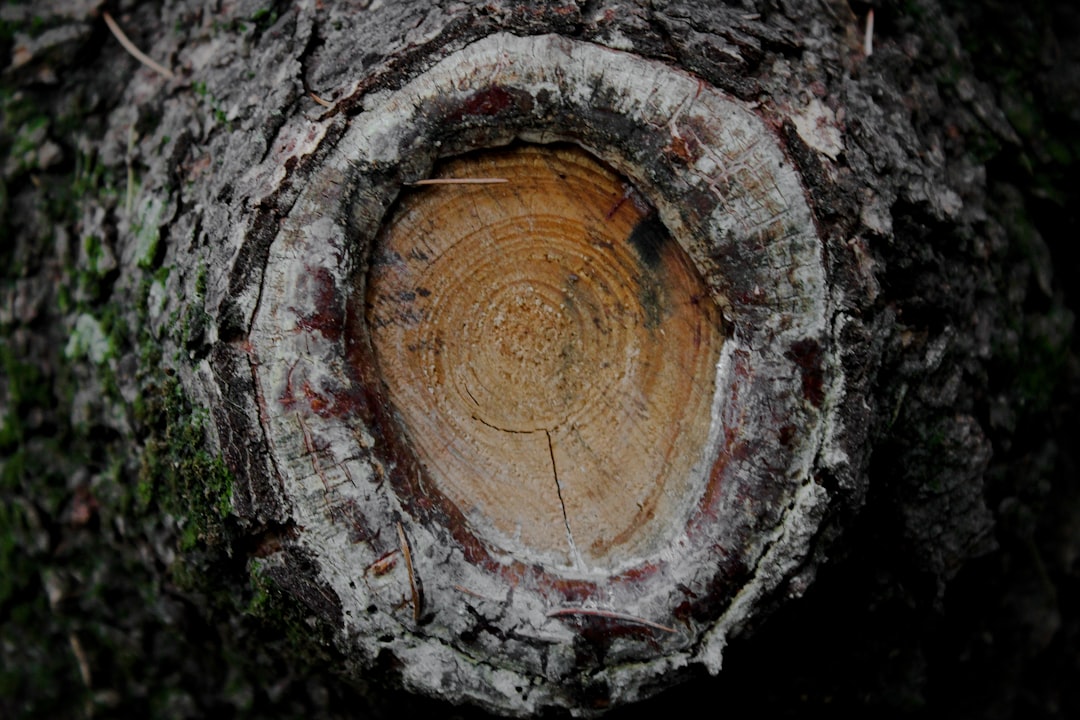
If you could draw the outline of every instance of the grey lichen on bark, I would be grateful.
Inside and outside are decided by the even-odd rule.
[[[717,673],[728,642],[804,591],[874,488],[867,470],[875,447],[907,446],[897,487],[916,488],[902,505],[903,534],[920,564],[943,583],[987,546],[992,517],[982,495],[990,444],[964,395],[994,353],[986,339],[1010,298],[978,309],[970,298],[904,276],[926,237],[958,237],[988,223],[980,164],[969,157],[945,157],[946,135],[907,113],[903,93],[873,70],[912,51],[885,41],[865,57],[859,20],[844,3],[805,9],[701,7],[694,3],[375,3],[238,8],[226,21],[191,5],[169,6],[169,22],[142,38],[148,51],[178,71],[173,80],[139,68],[111,82],[103,126],[82,133],[83,152],[126,178],[120,197],[83,199],[77,264],[105,282],[126,323],[114,325],[80,304],[63,315],[69,359],[92,361],[78,372],[75,417],[98,417],[121,437],[146,434],[123,406],[174,377],[188,404],[207,408],[209,420],[182,437],[223,462],[231,479],[204,489],[233,535],[227,554],[200,531],[194,542],[244,564],[256,585],[270,584],[314,618],[356,682],[388,664],[408,689],[519,716],[559,707],[584,715],[644,698],[701,669]],[[627,178],[694,263],[725,322],[707,442],[664,546],[580,567],[555,567],[465,520],[413,452],[374,363],[362,300],[375,239],[404,187],[431,174],[440,160],[483,148],[563,142],[576,143]],[[974,247],[938,263],[928,282],[993,285],[995,250]],[[1016,140],[1001,114],[976,87],[959,121],[976,117],[1003,143]],[[4,321],[32,337],[35,285],[16,287]],[[925,297],[942,303],[942,324],[908,319]],[[178,517],[177,527],[206,529],[205,518]],[[909,447],[917,433],[940,452]]]

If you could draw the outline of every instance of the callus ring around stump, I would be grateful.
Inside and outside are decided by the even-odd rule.
[[[350,118],[333,117],[314,172],[271,243],[248,337],[259,413],[297,534],[291,542],[304,551],[346,651],[363,665],[392,656],[408,688],[519,715],[554,706],[585,713],[652,694],[695,663],[717,672],[725,642],[804,564],[829,497],[815,479],[823,464],[844,465],[843,451],[830,445],[843,376],[828,360],[834,339],[820,243],[799,177],[762,120],[746,106],[678,69],[614,50],[555,36],[492,35],[439,59],[421,74],[361,100],[363,111]],[[424,177],[460,181],[418,186]],[[281,552],[260,562],[287,563]]]

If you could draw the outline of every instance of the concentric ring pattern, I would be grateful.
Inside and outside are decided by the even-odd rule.
[[[380,369],[411,442],[434,483],[467,517],[474,532],[499,549],[523,560],[586,569],[655,550],[673,527],[678,530],[706,470],[704,446],[709,430],[715,371],[722,340],[720,315],[688,257],[657,220],[654,213],[618,175],[578,148],[526,146],[460,158],[441,169],[444,177],[498,179],[506,182],[441,185],[409,193],[377,240],[368,285],[367,317]]]

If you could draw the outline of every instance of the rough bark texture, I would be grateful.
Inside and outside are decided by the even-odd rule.
[[[1072,452],[1076,373],[1065,250],[1076,233],[1077,16],[1069,10],[876,3],[872,56],[864,51],[865,3],[512,3],[165,3],[110,8],[139,46],[177,72],[170,80],[138,65],[110,38],[93,1],[3,7],[3,123],[0,438],[0,712],[11,717],[147,714],[191,718],[225,710],[240,716],[386,714],[425,704],[396,685],[517,715],[559,707],[582,713],[629,703],[684,679],[694,682],[624,712],[653,712],[693,698],[791,715],[826,706],[930,716],[1067,717],[1080,711],[1076,693],[1080,504]],[[416,520],[441,511],[403,501],[417,482],[380,398],[341,389],[342,379],[377,388],[371,376],[351,377],[334,363],[358,357],[346,296],[367,252],[339,234],[373,235],[401,184],[426,175],[437,156],[515,138],[576,140],[632,178],[694,258],[735,331],[730,361],[732,388],[765,400],[741,404],[748,439],[724,446],[725,474],[749,513],[703,555],[657,570],[687,602],[678,639],[623,626],[549,617],[583,590],[539,591],[512,617],[483,597],[448,600],[470,569],[428,580],[426,601],[408,587],[415,569],[390,555],[411,546],[419,577],[455,563],[454,542]],[[761,159],[798,228],[765,229],[753,249],[710,213],[717,199],[755,211],[763,194],[716,186],[717,176],[688,173],[725,130],[673,105],[662,89],[697,82],[701,106],[763,132]],[[558,74],[607,67],[579,99],[552,100],[532,90],[523,57],[542,57]],[[644,111],[613,90],[661,65],[672,73]],[[436,74],[479,48],[480,66],[502,94]],[[374,431],[352,456],[336,445],[342,417]],[[676,603],[653,586],[632,615],[652,622]],[[521,627],[548,631],[543,651],[516,634]],[[781,463],[776,482],[761,484],[770,461]],[[624,579],[608,599],[632,602]],[[671,124],[644,132],[651,111]]]

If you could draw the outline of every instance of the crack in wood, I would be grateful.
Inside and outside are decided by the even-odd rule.
[[[472,415],[469,417],[485,426],[497,431],[515,434],[521,434],[525,435],[534,434],[541,432],[548,432],[547,428],[530,428],[518,430],[506,428],[491,423],[476,415]]]
[[[474,404],[478,407],[481,406],[477,400],[466,383],[463,386],[465,391]],[[479,420],[479,419],[480,418],[473,418]],[[479,421],[483,422],[482,420]]]
[[[548,448],[552,466],[553,475],[567,534],[567,539],[570,549],[573,561],[575,566],[580,567],[582,564],[580,553],[578,552],[569,521],[565,503],[562,492],[561,483],[559,479],[554,454],[550,430],[545,429],[544,431],[547,441]]]
[[[484,420],[476,415],[471,415],[472,419],[488,427],[500,432],[527,435],[543,432],[546,438],[557,495],[559,500],[572,561],[575,567],[582,568],[583,562],[575,542],[562,492],[562,487],[558,475],[551,435],[551,429],[543,428],[516,430],[500,427]]]
[[[471,415],[472,419],[496,431],[526,435],[543,432],[546,438],[557,495],[559,500],[572,561],[575,567],[582,567],[583,562],[575,542],[562,492],[562,487],[558,475],[550,429],[546,428],[541,428],[518,430],[504,428],[488,422],[476,415]],[[475,403],[476,401],[466,385],[466,391]]]

